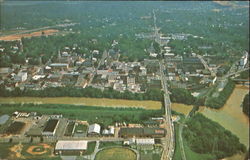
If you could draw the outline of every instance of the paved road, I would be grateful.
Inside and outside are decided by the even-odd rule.
[[[171,160],[174,152],[174,130],[173,123],[171,117],[171,103],[168,90],[166,78],[164,74],[165,66],[163,65],[164,61],[165,60],[159,60],[160,71],[161,77],[162,88],[164,92],[164,98],[165,116],[164,114],[165,122],[165,128],[167,131],[167,133],[163,140],[163,153],[161,159],[162,160]],[[153,11],[154,26],[155,42],[156,42],[160,44],[160,37],[159,28],[157,28],[156,21],[156,15],[154,9]]]
[[[163,61],[159,61],[160,67],[161,77],[162,85],[164,93],[165,117],[165,123],[167,131],[166,138],[165,136],[166,143],[164,147],[163,154],[161,160],[166,160],[170,159],[171,160],[174,152],[174,130],[173,123],[171,117],[171,103],[169,95],[168,86],[167,88],[166,78],[163,71],[164,71]]]
[[[203,56],[199,55],[196,56],[200,59],[200,60],[204,66],[205,68],[209,70],[212,76],[216,76],[216,71],[209,67],[207,63],[203,58]]]

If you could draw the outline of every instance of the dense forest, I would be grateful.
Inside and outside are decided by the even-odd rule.
[[[243,109],[243,111],[250,119],[250,113],[249,106],[250,108],[249,103],[249,92],[244,98],[242,105]]]
[[[194,104],[194,103],[196,99],[192,94],[191,96],[191,92],[188,90],[180,88],[171,88],[170,91],[171,92],[170,97],[171,101],[177,103],[182,103],[187,104],[189,105]]]
[[[152,11],[156,9],[157,24],[160,28],[160,32],[166,35],[183,33],[189,35],[187,40],[172,40],[169,44],[172,48],[173,53],[182,55],[194,52],[204,55],[205,54],[217,55],[221,59],[234,59],[239,57],[244,50],[249,51],[248,41],[249,42],[248,34],[249,22],[247,9],[241,8],[230,8],[219,5],[213,2],[183,2],[183,6],[176,2],[146,2],[142,3],[138,2],[60,2],[32,2],[5,2],[1,4],[1,12],[0,35],[8,34],[10,30],[15,31],[50,26],[55,29],[59,29],[60,33],[63,33],[58,36],[35,38],[28,40],[24,40],[24,52],[11,56],[9,52],[6,55],[0,54],[0,61],[6,63],[5,66],[15,62],[19,63],[23,62],[24,57],[29,57],[35,59],[30,63],[35,65],[38,61],[37,58],[42,57],[43,62],[47,61],[51,55],[56,54],[61,47],[77,44],[80,48],[77,54],[88,54],[92,49],[108,50],[113,40],[120,42],[115,48],[121,52],[121,60],[126,61],[132,61],[141,60],[148,57],[149,53],[146,52],[153,40],[152,38],[147,38],[137,37],[138,34],[149,36],[153,33],[153,20]],[[67,23],[76,23],[76,25],[62,28],[53,26]],[[159,52],[159,46],[153,43],[156,52]],[[91,39],[96,39],[98,43],[95,44],[91,43]],[[62,38],[62,34],[70,30],[72,31],[65,34]],[[15,56],[17,60],[13,60]]]
[[[197,113],[187,121],[186,125],[187,125],[183,132],[184,137],[188,144],[191,149],[195,152],[203,154],[208,153],[215,155],[217,159],[221,159],[227,157],[229,157],[237,153],[242,152],[246,152],[246,147],[242,144],[239,142],[239,138],[234,135],[229,131],[225,129],[217,123],[207,118],[201,114]]]

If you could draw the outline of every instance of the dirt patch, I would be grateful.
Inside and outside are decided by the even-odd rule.
[[[14,146],[10,148],[11,153],[15,153],[13,154],[11,154],[9,158],[10,159],[19,159],[24,157],[21,155],[21,153],[23,146],[22,144],[16,144],[18,145],[14,145]]]
[[[33,145],[29,147],[26,151],[28,153],[32,155],[41,155],[47,153],[52,147],[50,145],[46,144],[36,144],[38,145]]]
[[[0,103],[32,103],[37,104],[35,103],[46,104],[71,104],[78,105],[95,106],[106,107],[125,108],[129,108],[127,107],[150,109],[156,110],[161,109],[162,105],[163,104],[159,101],[151,101],[147,100],[145,101],[133,100],[117,99],[99,98],[73,97],[46,97],[42,98],[36,97],[0,97]]]
[[[58,32],[58,30],[53,29],[49,29],[47,30],[43,30],[35,32],[22,34],[15,34],[11,35],[3,36],[0,37],[0,40],[6,41],[21,40],[21,38],[40,37],[38,36],[47,35],[52,35]]]

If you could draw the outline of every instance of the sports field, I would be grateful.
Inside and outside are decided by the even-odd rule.
[[[98,98],[94,98],[74,97],[60,97],[52,98],[46,97],[48,98],[30,97],[0,97],[0,103],[25,103],[44,104],[70,104],[79,105],[92,106],[111,107],[134,107],[148,109],[154,109],[156,110],[161,109],[162,104],[158,101],[148,101],[128,100],[116,99]]]
[[[131,150],[126,148],[116,147],[118,148],[113,148],[105,149],[97,153],[95,160],[136,160],[136,154]]]

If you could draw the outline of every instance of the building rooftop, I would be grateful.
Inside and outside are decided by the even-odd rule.
[[[95,123],[95,124],[90,125],[88,131],[88,133],[98,133],[99,134],[101,129],[100,125]]]
[[[55,150],[86,150],[87,148],[87,146],[88,142],[83,140],[77,141],[72,141],[68,140],[70,141],[59,141],[56,143]]]
[[[143,139],[136,139],[137,146],[138,145],[147,145],[151,144],[151,145],[155,144],[155,140],[152,138],[147,138]]]
[[[43,132],[54,132],[55,129],[59,121],[60,120],[55,119],[52,119],[48,120],[48,121],[45,128],[44,128]]]

